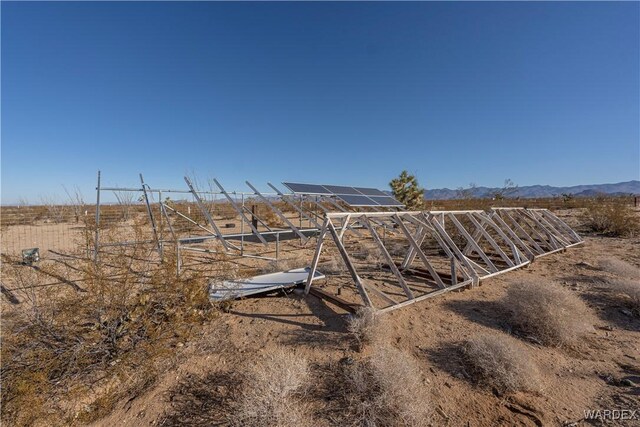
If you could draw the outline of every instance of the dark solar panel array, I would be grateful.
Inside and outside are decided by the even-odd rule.
[[[336,196],[338,199],[351,206],[396,207],[403,207],[404,205],[392,197],[380,190],[372,188],[326,185],[306,184],[298,183],[282,182],[286,187],[294,193],[298,194],[313,195],[327,195]]]

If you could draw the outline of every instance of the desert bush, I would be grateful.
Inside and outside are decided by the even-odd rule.
[[[231,424],[241,426],[271,427],[306,426],[313,426],[312,422],[302,398],[308,383],[309,373],[308,363],[305,359],[289,351],[280,349],[268,353],[264,358],[250,365],[237,400],[237,405],[231,416]]]
[[[629,302],[631,306],[637,314],[640,314],[640,281],[634,280],[628,280],[620,279],[622,280],[611,281],[611,287],[613,291],[626,296],[629,298]]]
[[[270,207],[265,204],[259,204],[257,211],[259,216],[269,227],[278,228],[283,228],[284,224],[282,220]]]
[[[360,244],[358,251],[354,253],[354,257],[373,267],[378,268],[384,264],[386,264],[386,260],[382,254],[378,246],[372,243],[366,242]]]
[[[328,274],[339,274],[342,270],[340,263],[336,257],[332,257],[318,265],[318,269],[323,273]]]
[[[355,340],[360,350],[369,344],[377,342],[382,339],[385,331],[383,319],[377,315],[374,309],[370,307],[365,307],[359,309],[355,315],[351,315],[348,320],[347,329]]]
[[[88,422],[110,411],[117,398],[151,384],[156,376],[157,362],[170,351],[172,346],[188,338],[195,324],[208,319],[212,311],[202,282],[197,275],[184,275],[177,280],[173,259],[159,266],[146,262],[136,264],[134,260],[140,256],[130,252],[136,249],[121,248],[119,252],[101,254],[105,264],[94,265],[91,261],[79,262],[73,268],[81,274],[82,289],[46,287],[36,293],[33,289],[25,291],[24,306],[3,318],[2,365],[0,376],[2,383],[2,421],[8,425],[24,425],[38,422],[50,425],[67,424],[69,419]],[[71,413],[68,405],[62,406],[55,403],[89,396],[93,399],[81,413]],[[8,263],[4,263],[3,275],[11,275],[19,287],[32,287],[36,278],[7,270]],[[64,276],[58,271],[47,272],[42,265],[38,274],[56,277]]]
[[[261,272],[265,274],[277,272],[286,271],[293,269],[300,268],[307,266],[308,261],[300,256],[295,256],[295,257],[286,259],[272,260],[265,265],[261,268]]]
[[[638,313],[640,313],[640,268],[626,262],[613,258],[606,258],[599,260],[598,264],[601,269],[619,277],[608,281],[611,291],[624,295],[629,298],[630,306]]]
[[[554,283],[545,281],[525,281],[511,284],[503,301],[504,306],[511,311],[510,323],[515,331],[532,340],[548,346],[574,346],[588,331],[592,330],[593,320],[592,312],[581,299],[570,291]]]
[[[640,229],[640,224],[638,218],[631,209],[621,201],[602,198],[597,198],[588,204],[582,216],[582,220],[585,226],[596,232],[611,236],[627,236],[637,234]]]
[[[42,205],[46,208],[47,216],[46,214],[46,219],[52,221],[56,223],[60,223],[64,221],[68,210],[66,206],[56,201],[54,197],[48,197],[42,196],[41,201]]]
[[[432,407],[422,382],[422,374],[416,361],[412,356],[394,348],[385,346],[381,346],[376,348],[370,358],[345,366],[342,375],[339,393],[345,407],[343,415],[345,419],[342,425],[383,426],[419,426],[428,425],[431,414]]]
[[[528,355],[526,349],[514,339],[507,336],[497,335],[480,335],[463,342],[460,348],[460,355],[465,371],[475,383],[491,388],[501,394],[519,391],[528,391],[539,390],[540,384],[539,371]]]
[[[598,261],[598,267],[603,270],[626,279],[640,279],[640,268],[633,265],[624,261],[614,258],[603,258]]]

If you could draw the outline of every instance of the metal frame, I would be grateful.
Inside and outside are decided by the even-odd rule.
[[[319,236],[305,287],[305,295],[310,292],[321,254],[326,245],[326,236],[330,235],[351,277],[364,305],[375,308],[379,312],[386,312],[466,286],[475,286],[482,280],[526,266],[536,258],[584,243],[580,236],[554,214],[545,209],[495,208],[488,212],[475,210],[465,211],[359,212],[339,212],[327,213]],[[396,276],[398,289],[407,298],[401,302],[360,277],[344,243],[345,233],[351,220],[360,222],[369,233],[387,262],[387,268]],[[376,225],[386,224],[388,220],[394,223],[409,244],[409,249],[401,263],[396,264],[376,230]],[[450,260],[450,278],[445,282],[442,277],[449,274],[437,270],[420,246],[429,234]],[[419,257],[430,277],[420,275],[425,285],[435,285],[437,289],[429,291],[408,285],[405,274],[412,275],[412,263]],[[370,294],[378,295],[384,302],[380,307],[375,307]],[[465,242],[463,248],[456,243],[453,232]],[[343,230],[338,234],[334,222],[340,222]],[[510,219],[514,227],[508,225],[505,219]],[[415,232],[411,233],[410,226],[415,226]]]

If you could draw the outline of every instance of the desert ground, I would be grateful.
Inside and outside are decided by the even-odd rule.
[[[40,408],[38,417],[25,417],[26,407],[3,417],[7,424],[124,426],[167,425],[260,425],[235,417],[238,402],[251,396],[257,366],[271,367],[273,377],[292,374],[286,368],[302,361],[306,369],[294,391],[282,395],[288,415],[280,420],[294,420],[296,425],[346,425],[521,426],[640,425],[640,405],[640,313],[632,295],[621,292],[614,284],[623,281],[640,286],[640,237],[609,237],[589,230],[581,224],[580,209],[567,209],[557,213],[586,239],[582,245],[535,260],[529,266],[483,281],[480,286],[451,292],[380,315],[373,329],[374,339],[363,340],[350,324],[352,316],[337,306],[297,290],[243,299],[208,308],[210,314],[187,326],[189,331],[152,343],[166,347],[160,356],[122,366],[117,381],[100,381],[92,371],[93,384],[82,396],[54,392],[32,403]],[[570,345],[549,345],[513,327],[513,307],[507,297],[510,289],[524,282],[541,288],[558,287],[578,298],[587,308],[574,314],[583,316],[589,327]],[[501,337],[514,351],[523,353],[525,362],[515,366],[528,372],[515,372],[526,384],[507,391],[477,378],[460,355],[465,342],[487,335]],[[390,403],[371,402],[353,390],[353,368],[373,361],[386,350],[412,367],[399,373],[391,385],[377,384],[375,390],[386,399],[407,399],[418,417],[392,405],[400,416],[390,419],[380,415]],[[32,301],[21,293],[13,293],[24,300],[18,305],[3,297],[3,343],[6,339],[7,319],[11,320]],[[282,249],[285,258],[290,255],[293,268],[308,264],[314,247],[294,251],[285,245]],[[585,410],[623,410],[634,419],[590,420]],[[154,374],[140,386],[135,364],[152,364]],[[73,390],[72,381],[87,380],[79,373],[77,378],[61,380],[52,390]],[[100,370],[104,375],[119,367],[120,357],[113,357]],[[259,261],[244,258],[238,263],[246,270],[259,268]],[[204,290],[212,274],[199,275],[197,288]],[[63,291],[48,291],[50,296],[77,292],[64,284]],[[204,270],[211,262],[201,261],[193,264]],[[338,274],[336,280],[347,283],[348,275]],[[620,260],[626,268],[608,268]],[[9,287],[5,265],[2,284]],[[8,353],[3,352],[3,368],[7,367]],[[76,271],[73,282],[83,286]],[[26,393],[36,394],[20,382]],[[72,269],[65,267],[62,271],[71,274]],[[275,358],[270,365],[263,362]],[[640,212],[634,211],[636,221]]]

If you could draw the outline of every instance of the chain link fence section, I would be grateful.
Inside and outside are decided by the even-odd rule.
[[[12,257],[22,257],[22,251],[27,249],[38,248],[42,258],[48,256],[55,252],[70,254],[79,254],[87,249],[86,236],[87,227],[91,227],[95,213],[95,206],[53,205],[23,205],[19,206],[0,206],[0,254]]]

